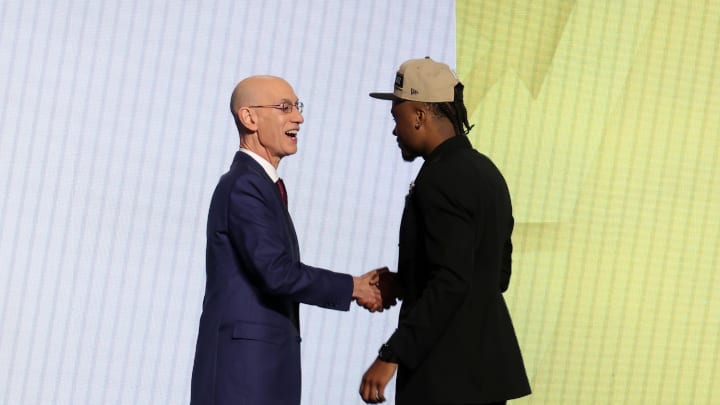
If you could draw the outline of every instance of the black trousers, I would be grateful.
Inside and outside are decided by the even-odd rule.
[[[465,405],[506,405],[507,401],[501,401],[499,402],[486,403],[478,404],[462,404]]]
[[[469,405],[506,405],[507,401],[501,401],[499,402],[486,403],[480,404],[466,404]]]

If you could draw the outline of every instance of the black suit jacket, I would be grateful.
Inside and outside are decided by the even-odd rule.
[[[398,327],[387,343],[399,360],[396,399],[398,404],[477,403],[507,400],[530,394],[530,388],[512,322],[502,294],[508,287],[511,271],[511,236],[513,221],[509,192],[503,176],[491,160],[474,150],[466,136],[456,136],[442,143],[426,159],[407,197],[400,230],[398,276],[405,289]]]

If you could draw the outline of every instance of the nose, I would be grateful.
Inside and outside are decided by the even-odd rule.
[[[292,111],[297,113],[297,117],[299,117],[294,121],[298,123],[302,123],[304,122],[304,118],[301,112],[295,108]]]

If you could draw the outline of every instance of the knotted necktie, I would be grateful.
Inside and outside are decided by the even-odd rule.
[[[286,208],[288,207],[288,201],[286,189],[284,183],[282,179],[278,179],[276,183],[278,187],[280,194]]]

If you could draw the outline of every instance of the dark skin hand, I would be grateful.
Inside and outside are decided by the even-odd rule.
[[[380,403],[385,402],[384,390],[387,385],[395,373],[398,367],[398,363],[391,363],[376,359],[367,371],[363,375],[359,391],[361,398],[367,403]]]
[[[386,267],[381,271],[379,273],[379,281],[377,285],[380,290],[382,298],[382,305],[385,310],[397,304],[397,299],[402,299],[403,294],[402,292],[402,288],[396,273],[390,272]]]

